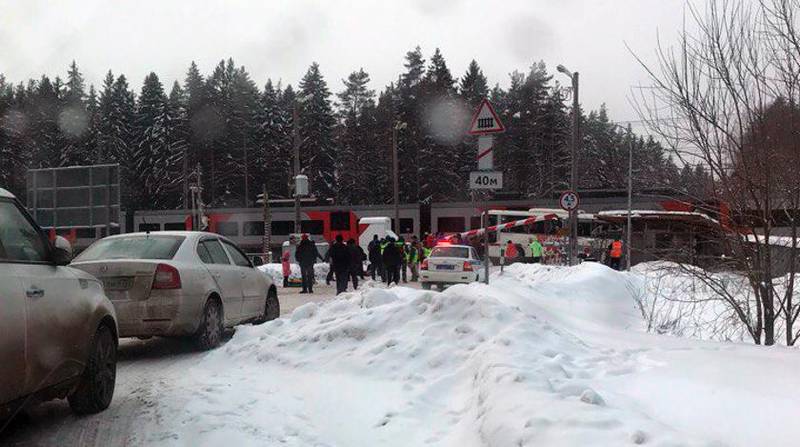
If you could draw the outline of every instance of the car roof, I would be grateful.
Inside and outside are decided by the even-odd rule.
[[[468,245],[450,244],[447,244],[443,245],[438,245],[434,246],[434,248],[445,247],[467,248],[472,248],[472,247]]]
[[[14,199],[16,198],[13,194],[6,190],[2,188],[0,188],[0,198],[5,198]]]
[[[207,236],[210,237],[215,237],[225,239],[225,237],[218,234],[199,231],[154,231],[152,232],[146,232],[124,233],[108,237],[110,238],[122,238],[134,236],[155,236],[153,237],[162,236],[177,236],[184,237],[188,239],[195,239]]]

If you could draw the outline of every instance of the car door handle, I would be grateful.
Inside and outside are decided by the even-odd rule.
[[[37,287],[32,287],[25,291],[28,298],[40,298],[44,296],[45,295],[45,291],[44,290]]]
[[[244,272],[240,272],[240,275],[242,279],[245,279],[247,276],[248,275]]]

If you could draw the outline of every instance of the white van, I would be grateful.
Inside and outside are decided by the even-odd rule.
[[[380,240],[381,239],[387,236],[391,237],[396,240],[400,238],[391,230],[391,219],[388,217],[365,217],[360,219],[359,220],[359,227],[366,226],[359,236],[358,244],[366,250],[366,248],[376,234]]]

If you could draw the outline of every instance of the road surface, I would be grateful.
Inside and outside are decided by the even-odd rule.
[[[137,431],[137,419],[161,416],[153,413],[154,402],[158,399],[158,389],[169,389],[171,378],[179,376],[204,353],[196,351],[189,341],[174,339],[154,338],[149,340],[121,339],[115,395],[110,408],[95,416],[77,417],[72,414],[65,399],[45,403],[14,419],[0,434],[0,445],[7,446],[111,446],[142,445],[141,433]],[[333,286],[318,285],[314,294],[300,294],[298,289],[279,289],[282,316],[290,314],[297,307],[309,302],[319,302],[332,299],[336,293]]]

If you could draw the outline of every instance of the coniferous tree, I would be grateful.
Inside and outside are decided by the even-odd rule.
[[[74,60],[69,68],[65,91],[61,103],[61,107],[58,117],[59,128],[64,137],[65,145],[61,151],[60,165],[81,165],[86,164],[90,161],[87,151],[87,138],[89,127],[89,116],[85,105],[86,97],[84,80]]]
[[[289,126],[291,119],[291,110],[286,110],[281,103],[283,95],[280,84],[274,86],[271,80],[268,80],[261,95],[257,118],[256,146],[253,156],[255,186],[259,192],[266,183],[268,193],[271,198],[290,198],[290,193],[287,188],[292,175],[291,130]]]
[[[24,172],[28,162],[27,157],[28,151],[25,150],[23,142],[24,129],[26,124],[22,112],[18,109],[24,98],[16,98],[13,85],[6,82],[5,77],[0,73],[0,185],[21,197],[24,185]]]
[[[107,153],[108,162],[119,163],[122,188],[121,194],[123,206],[130,211],[135,211],[137,197],[136,191],[145,186],[134,182],[137,177],[138,161],[136,155],[136,142],[134,137],[135,101],[134,94],[129,88],[125,75],[120,75],[113,83],[110,95],[108,115],[104,117],[108,133],[104,135],[105,141],[104,149]]]
[[[279,178],[286,179],[282,190],[282,194],[277,197],[292,197],[294,185],[292,179],[294,175],[294,163],[293,112],[297,102],[297,94],[294,90],[291,85],[288,85],[278,97],[278,108],[283,125],[282,130],[279,128],[279,143],[282,153],[286,153],[285,162],[288,168]],[[276,171],[281,167],[275,166]]]
[[[137,208],[148,203],[153,203],[160,207],[165,205],[162,195],[168,180],[167,164],[168,158],[167,121],[167,99],[162,85],[157,75],[152,72],[145,77],[135,116],[134,133],[135,146],[133,151],[136,169],[128,175],[140,186],[131,192],[134,198],[133,203]]]
[[[466,182],[461,183],[461,175],[458,171],[460,145],[463,129],[463,120],[460,120],[459,105],[455,99],[456,91],[454,86],[455,82],[438,47],[431,58],[420,88],[421,110],[421,122],[423,134],[423,145],[418,153],[420,186],[419,199],[425,203],[461,197],[466,188]]]
[[[465,104],[470,115],[473,114],[484,98],[488,98],[489,92],[487,80],[476,61],[472,60],[469,65],[467,71],[460,81],[459,86],[459,93],[462,100]],[[463,134],[463,139],[454,155],[457,159],[456,171],[461,175],[461,189],[466,188],[466,177],[467,173],[477,168],[476,156],[477,150],[477,138],[469,135],[467,133],[470,122],[464,118],[461,130]]]
[[[404,66],[407,70],[400,77],[397,89],[396,114],[387,131],[389,138],[391,138],[391,128],[397,124],[404,124],[405,128],[398,132],[398,148],[400,188],[400,201],[404,203],[414,203],[420,201],[420,185],[423,180],[420,175],[420,153],[424,143],[424,135],[422,129],[422,121],[421,86],[425,72],[425,61],[419,46],[413,50],[406,53]],[[391,145],[391,139],[387,139],[385,144]],[[386,161],[391,163],[391,157]],[[387,179],[391,183],[391,178]]]
[[[336,184],[335,161],[337,157],[334,139],[334,127],[336,123],[331,104],[330,98],[331,94],[317,64],[313,62],[299,84],[300,118],[300,123],[299,127],[301,140],[300,154],[302,171],[308,176],[312,195],[322,198],[335,197]]]
[[[165,123],[167,148],[165,173],[166,173],[163,202],[166,207],[188,207],[188,175],[191,169],[189,155],[189,127],[187,115],[187,105],[186,96],[179,83],[175,81],[170,92],[166,106],[166,125]]]
[[[372,185],[364,182],[370,168],[368,153],[367,149],[368,139],[367,129],[369,125],[370,114],[374,114],[374,90],[368,89],[369,75],[362,69],[351,73],[343,82],[346,88],[338,94],[338,115],[339,123],[336,140],[338,157],[336,163],[338,194],[339,201],[343,204],[365,203]]]

